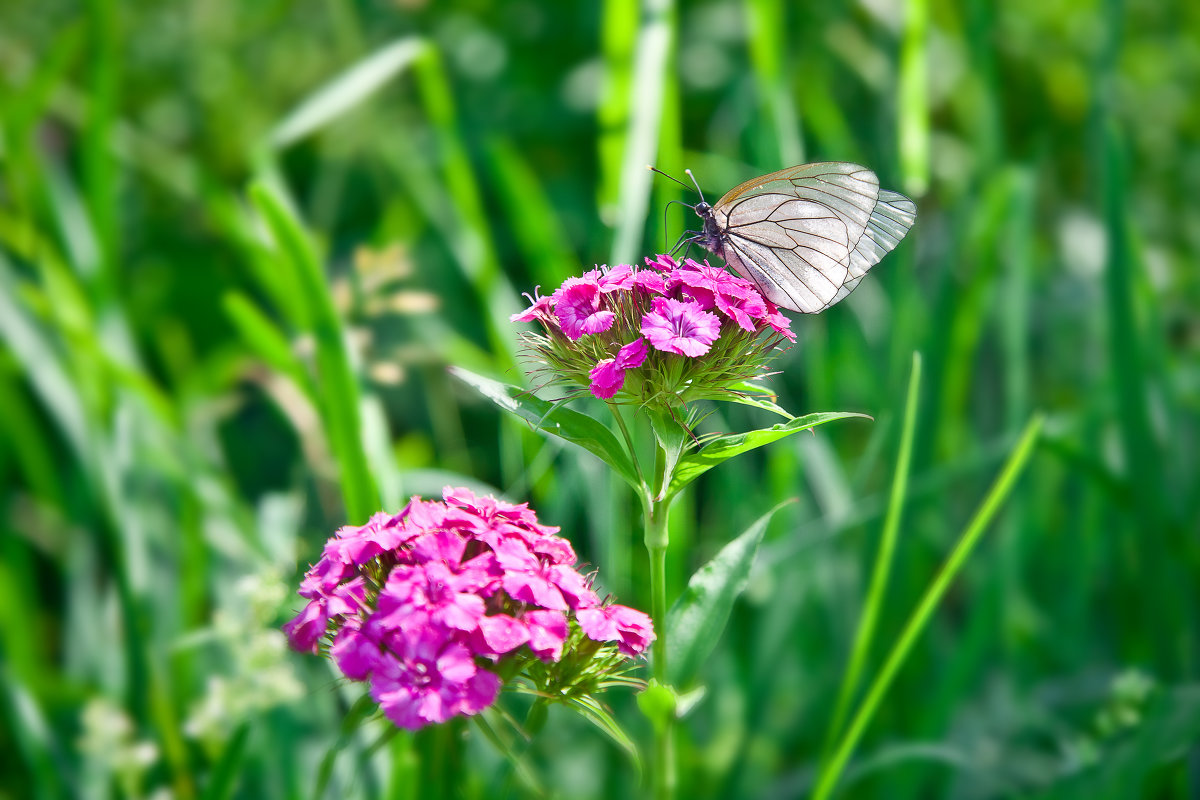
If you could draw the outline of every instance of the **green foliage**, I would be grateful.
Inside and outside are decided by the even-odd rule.
[[[770,520],[778,507],[760,518],[743,533],[723,547],[716,556],[693,574],[686,589],[675,603],[669,613],[667,626],[670,632],[670,648],[668,658],[668,670],[672,685],[685,686],[692,680],[702,663],[719,641],[737,597],[745,590],[758,548]]]
[[[1196,738],[1200,492],[1200,282],[1197,275],[1200,12],[1194,3],[787,3],[774,0],[539,2],[175,3],[47,0],[0,11],[0,799],[170,794],[176,798],[635,796],[641,783],[627,752],[651,739],[631,689],[613,689],[584,717],[551,709],[537,738],[520,736],[521,697],[487,718],[514,767],[476,726],[399,735],[313,659],[282,651],[277,627],[297,609],[296,579],[336,527],[448,483],[507,493],[558,526],[628,605],[650,607],[636,488],[643,484],[619,434],[572,408],[522,394],[513,313],[524,290],[548,289],[581,268],[654,254],[695,223],[681,188],[644,170],[692,168],[710,200],[743,179],[802,160],[856,160],[918,199],[916,228],[843,304],[792,324],[801,340],[739,404],[707,405],[697,447],[680,442],[665,575],[668,599],[683,597],[697,568],[785,499],[762,533],[753,575],[707,654],[688,659],[707,695],[674,695],[680,797],[804,797],[862,713],[836,787],[852,798],[1195,797],[1188,750]],[[1046,419],[1039,443],[952,583],[937,571],[1036,411]],[[823,407],[861,410],[878,421],[799,432]],[[923,353],[920,401],[904,419],[912,352]],[[1112,684],[1135,669],[1153,682],[1146,694]],[[497,384],[449,375],[449,365],[500,378]],[[908,452],[905,486],[893,495],[900,451]]]

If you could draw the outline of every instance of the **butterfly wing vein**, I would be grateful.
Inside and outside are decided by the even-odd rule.
[[[767,175],[740,185],[720,199],[712,209],[723,236],[722,256],[733,269],[756,285],[762,294],[778,306],[805,313],[815,313],[835,304],[855,288],[867,271],[899,243],[915,220],[916,206],[902,194],[880,189],[875,173],[856,165],[837,162],[806,165]]]

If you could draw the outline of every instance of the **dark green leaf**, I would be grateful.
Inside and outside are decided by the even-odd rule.
[[[648,418],[661,454],[661,463],[656,463],[656,471],[653,488],[656,500],[662,500],[668,490],[670,480],[688,443],[691,439],[691,434],[683,420],[674,414],[654,406],[644,409]]]
[[[505,410],[525,420],[536,429],[559,437],[586,450],[610,466],[628,483],[638,491],[642,488],[633,461],[615,436],[599,422],[582,414],[542,399],[518,387],[501,383],[453,366],[451,373]]]
[[[858,417],[872,419],[866,415],[850,412],[820,412],[793,419],[768,428],[718,437],[709,441],[704,447],[681,458],[673,476],[666,498],[672,497],[706,471],[728,459],[740,454],[828,422],[841,419]]]
[[[672,685],[682,686],[692,678],[701,663],[718,641],[727,621],[734,602],[744,589],[759,545],[768,522],[780,506],[776,506],[751,525],[746,531],[723,547],[719,553],[692,576],[685,591],[668,614],[667,625],[669,649],[667,663]]]

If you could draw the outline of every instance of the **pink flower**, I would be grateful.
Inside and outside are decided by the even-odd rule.
[[[707,352],[720,333],[720,322],[716,315],[705,311],[694,301],[685,302],[656,296],[653,301],[653,309],[642,317],[641,332],[655,349],[691,357],[700,356]]]
[[[633,286],[646,292],[652,295],[660,295],[666,293],[666,282],[662,274],[651,270],[639,270],[634,275],[632,281]]]
[[[325,602],[321,599],[315,599],[308,603],[299,615],[284,625],[283,629],[292,648],[299,651],[318,652],[318,643],[321,637],[325,634],[329,618],[325,611]]]
[[[645,258],[645,262],[647,266],[657,270],[670,271],[677,269],[679,265],[670,254],[660,254],[653,259],[649,258]]]
[[[482,641],[482,646],[476,648],[476,652],[487,653],[499,655],[510,652],[530,640],[530,632],[525,623],[507,614],[497,614],[480,619],[478,639]]]
[[[607,294],[621,290],[628,290],[633,287],[635,274],[633,268],[628,265],[619,265],[609,269],[600,276],[598,282],[601,292]]]
[[[500,688],[500,678],[493,673],[479,670],[466,646],[431,629],[427,629],[418,636],[403,640],[400,651],[382,659],[371,675],[371,694],[389,719],[399,726],[413,730],[418,729],[429,723],[440,723],[457,714],[474,715],[493,702]]]
[[[530,638],[528,644],[534,655],[545,662],[557,661],[561,656],[562,648],[569,631],[566,617],[561,611],[547,610],[535,610],[525,613],[524,618]]]
[[[300,589],[307,605],[284,629],[293,648],[328,655],[348,679],[369,682],[371,695],[394,724],[413,729],[461,715],[476,714],[495,700],[503,680],[522,673],[535,657],[549,666],[536,673],[542,687],[577,684],[579,674],[613,669],[612,648],[593,658],[590,649],[579,659],[563,658],[572,616],[597,607],[601,603],[588,578],[577,569],[574,549],[553,527],[542,525],[528,506],[475,495],[467,489],[445,487],[443,503],[414,498],[397,515],[377,514],[365,526],[344,528],[328,541],[319,562],[307,572]],[[627,653],[637,640],[630,631],[619,632],[616,648]]]
[[[597,279],[586,276],[582,278],[568,278],[553,296],[556,316],[563,332],[569,339],[576,340],[587,334],[602,333],[611,327],[615,318],[615,312],[604,307],[602,290]]]
[[[615,604],[578,611],[576,617],[583,632],[591,639],[603,642],[614,641],[618,643],[618,649],[627,655],[637,655],[643,653],[655,638],[650,618],[644,613],[625,606]]]
[[[627,369],[639,367],[644,362],[649,350],[645,339],[639,338],[619,350],[615,358],[601,360],[589,373],[592,382],[590,387],[594,396],[604,399],[612,398],[623,386]]]
[[[336,533],[337,538],[326,548],[344,563],[356,565],[363,564],[384,551],[393,549],[405,539],[405,533],[401,525],[405,511],[393,516],[382,512],[374,514],[364,526],[345,526]]]
[[[535,287],[535,297],[531,298],[525,294],[526,298],[530,300],[531,304],[526,310],[510,316],[510,322],[529,322],[536,321],[548,322],[553,319],[552,304],[552,298],[537,296],[537,291]]]
[[[703,309],[716,308],[749,333],[753,333],[758,329],[755,320],[765,317],[767,311],[765,301],[751,283],[720,268],[688,259],[684,267],[670,273],[668,282],[669,286],[683,286],[685,293],[698,301]]]
[[[781,334],[791,342],[795,343],[797,336],[790,330],[790,320],[778,311],[777,307],[767,301],[766,300],[767,312],[764,318],[770,328]]]
[[[377,641],[363,632],[358,624],[347,624],[338,633],[330,649],[330,654],[341,671],[351,680],[367,680],[382,658],[381,649]]]

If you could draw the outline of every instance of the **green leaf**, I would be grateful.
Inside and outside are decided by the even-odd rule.
[[[248,347],[273,368],[289,377],[311,395],[315,394],[303,366],[283,332],[243,294],[235,292],[226,295],[223,299],[224,309]]]
[[[660,463],[656,463],[656,472],[654,480],[655,501],[662,501],[669,487],[670,476],[673,476],[678,463],[691,437],[691,433],[683,422],[670,412],[657,407],[645,407],[646,414],[661,452]]]
[[[642,489],[633,461],[615,436],[603,425],[592,418],[542,399],[518,387],[498,382],[457,367],[450,367],[451,373],[505,410],[525,420],[536,429],[559,437],[586,450],[614,469],[618,475],[638,491]]]
[[[749,381],[744,381],[728,387],[734,392],[721,398],[724,400],[769,411],[790,420],[796,417],[775,403],[776,395],[766,387]]]
[[[419,38],[410,37],[393,42],[358,62],[318,90],[276,126],[270,135],[270,144],[276,148],[284,148],[343,116],[350,109],[363,102],[411,64],[425,51],[427,44]]]
[[[711,440],[702,448],[681,458],[673,476],[665,499],[670,499],[700,475],[729,458],[828,422],[841,419],[858,417],[872,419],[867,415],[850,412],[819,412],[790,420],[765,429],[755,430],[743,433],[721,436]]]
[[[669,612],[666,624],[669,644],[668,673],[672,685],[680,686],[689,681],[720,638],[735,600],[745,588],[754,559],[768,522],[783,503],[756,520],[745,532],[724,546],[718,554],[691,577],[686,590]]]
[[[213,769],[202,795],[202,800],[224,800],[232,795],[236,787],[242,763],[245,759],[246,745],[250,730],[250,723],[244,722],[238,726],[230,740],[225,746],[219,759]]]
[[[637,746],[629,736],[620,726],[615,719],[600,703],[590,696],[568,698],[566,705],[580,714],[604,733],[628,755],[639,775],[642,770],[640,755]]]

